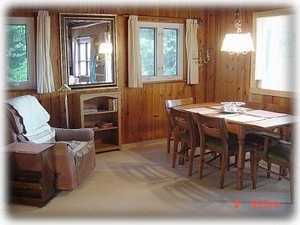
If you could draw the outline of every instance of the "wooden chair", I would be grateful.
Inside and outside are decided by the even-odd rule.
[[[194,103],[194,99],[192,98],[184,98],[182,99],[166,100],[165,103],[165,107],[167,119],[167,153],[171,152],[170,151],[170,144],[173,139],[174,129],[170,119],[170,108],[174,106],[183,105],[192,104]]]
[[[200,156],[199,173],[200,179],[202,179],[203,173],[203,168],[204,164],[206,164],[221,171],[220,188],[222,189],[224,186],[225,173],[228,167],[229,157],[233,156],[237,156],[238,152],[238,141],[236,135],[229,133],[227,129],[225,119],[216,117],[211,117],[198,114],[193,114],[194,119],[198,127],[200,136]],[[244,144],[244,155],[243,160],[245,157],[245,153],[250,151],[250,155],[252,159],[255,146],[251,145]],[[213,152],[215,152],[217,157],[214,156],[208,160],[205,161],[205,150],[210,150]],[[220,157],[220,167],[216,166],[211,162]]]
[[[270,145],[269,137],[266,137],[264,146],[263,151],[258,151],[260,150],[255,151],[252,166],[255,168],[252,168],[253,176],[253,189],[256,189],[257,179],[257,173],[258,169],[262,170],[267,171],[267,177],[270,177],[270,174],[274,174],[280,178],[284,178],[290,182],[290,200],[293,204],[293,166],[294,154],[293,145],[291,142],[287,142],[282,140],[280,140],[275,144]],[[275,164],[279,166],[279,170],[275,171],[270,165]],[[267,162],[267,168],[258,163],[262,160]],[[289,178],[287,175],[285,168],[287,168],[289,173]]]
[[[174,131],[174,143],[173,156],[172,167],[175,168],[177,155],[179,156],[179,164],[183,164],[185,159],[189,161],[189,166],[188,175],[190,176],[192,175],[194,159],[195,155],[196,147],[199,147],[199,135],[194,121],[191,113],[184,111],[177,110],[171,107],[170,112],[170,118],[173,125]],[[178,147],[179,143],[181,143],[179,151],[178,152]]]
[[[291,130],[287,127],[283,127],[285,128],[273,128],[269,130],[256,132],[252,133],[246,135],[247,139],[253,141],[251,142],[256,142],[257,145],[262,146],[264,145],[265,137],[266,136],[273,137],[270,139],[270,142],[274,141],[275,139],[279,140],[281,138],[281,134],[289,138]],[[271,103],[267,103],[266,105],[265,103],[265,110],[274,112],[283,113],[287,113],[287,114],[291,112],[290,108],[275,104]],[[282,132],[283,134],[279,133]]]

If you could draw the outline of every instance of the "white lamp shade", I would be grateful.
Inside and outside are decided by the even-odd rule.
[[[112,52],[112,43],[105,42],[107,43],[101,43],[99,49],[99,53],[102,54],[111,54]]]
[[[250,33],[233,33],[231,34],[226,34],[222,45],[221,51],[226,51],[230,53],[231,54],[235,53],[239,54],[241,53],[245,54],[250,51],[254,51],[254,47]]]

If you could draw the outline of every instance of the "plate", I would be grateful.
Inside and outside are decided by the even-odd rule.
[[[234,111],[230,110],[222,110],[223,113],[233,114],[241,112],[238,110]]]
[[[222,102],[219,104],[226,105],[233,105],[238,106],[245,105],[245,102]]]

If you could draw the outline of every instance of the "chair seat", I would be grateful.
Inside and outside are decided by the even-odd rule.
[[[220,152],[222,152],[224,151],[224,147],[223,146],[222,141],[220,138],[206,137],[206,147],[209,149],[214,149]],[[239,147],[238,142],[236,135],[229,133],[228,146],[228,151],[229,155],[236,155],[238,152]],[[247,140],[246,139],[243,148],[243,150],[246,152],[252,151],[255,144],[254,144]]]
[[[287,144],[279,143],[279,144],[271,146],[269,149],[268,155],[267,156],[268,158],[280,161],[287,163],[289,163],[290,156],[292,151],[292,146],[291,144]]]
[[[191,142],[191,138],[190,131],[183,131],[185,132],[181,132],[179,135],[180,139],[186,141],[184,142],[189,143]],[[200,142],[199,138],[196,139],[196,146],[199,146]],[[194,131],[197,133],[197,137],[198,137],[198,131]]]
[[[265,137],[269,137],[272,138],[269,140],[273,141],[272,139],[277,140],[281,139],[280,138],[280,135],[278,133],[270,131],[260,131],[258,132],[257,132],[246,134],[246,138],[245,136],[246,141],[250,143],[254,143],[258,145],[262,146],[264,145]]]

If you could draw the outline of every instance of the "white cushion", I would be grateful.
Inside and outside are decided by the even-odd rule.
[[[24,135],[29,141],[36,143],[51,143],[55,142],[55,129],[50,127],[47,123],[45,124],[34,131],[31,132]]]
[[[7,103],[11,105],[14,109],[18,111],[19,115],[23,118],[23,122],[25,129],[28,134],[33,132],[39,128],[40,128],[42,123],[43,124],[47,123],[50,119],[50,115],[49,114],[42,106],[34,96],[28,95],[24,95],[26,96],[21,96],[8,100]]]

